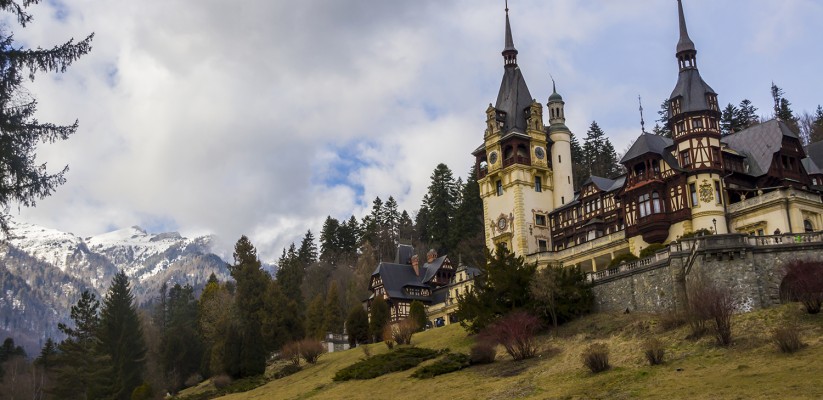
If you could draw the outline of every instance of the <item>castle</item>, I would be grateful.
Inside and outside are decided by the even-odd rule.
[[[688,33],[682,2],[678,0],[679,38],[675,52],[678,69],[677,82],[668,99],[668,125],[672,138],[642,132],[620,161],[627,173],[617,177],[591,177],[575,192],[570,130],[565,124],[565,102],[554,86],[547,102],[549,126],[544,125],[544,106],[532,98],[518,62],[507,8],[503,60],[504,72],[496,103],[487,108],[483,143],[472,152],[483,205],[486,246],[492,250],[499,244],[540,267],[551,265],[576,266],[589,273],[600,310],[634,310],[656,311],[681,307],[689,272],[695,269],[730,288],[741,303],[760,308],[779,302],[780,267],[794,255],[823,260],[823,142],[810,145],[805,153],[799,137],[782,120],[771,120],[727,136],[720,135],[718,94],[702,79],[698,68],[696,47]],[[458,295],[470,289],[478,270],[463,266],[453,267],[447,257],[430,254],[423,269],[411,258],[412,250],[400,247],[395,263],[381,263],[374,272],[369,288],[374,296],[383,296],[391,305],[393,321],[406,317],[411,300],[426,303],[431,324],[452,323]],[[612,260],[627,254],[638,255],[652,244],[661,250],[647,258],[614,267]],[[697,233],[712,234],[702,238],[690,238]]]

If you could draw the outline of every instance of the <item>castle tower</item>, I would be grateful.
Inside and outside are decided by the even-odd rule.
[[[533,100],[517,62],[518,52],[514,46],[508,12],[506,7],[505,40],[502,54],[504,61],[504,73],[496,103],[487,107],[487,126],[484,136],[484,143],[472,153],[476,158],[476,169],[484,211],[486,245],[492,250],[500,242],[516,254],[523,255],[548,250],[550,237],[547,214],[556,207],[549,154],[547,135],[542,117],[543,108],[541,104]]]
[[[572,201],[574,196],[574,189],[572,171],[571,146],[570,148],[571,134],[569,128],[565,125],[564,102],[561,95],[557,93],[555,84],[553,80],[553,92],[548,99],[549,119],[550,123],[549,130],[549,137],[551,141],[551,159],[553,176],[554,196],[554,201],[555,207],[560,207]]]
[[[721,153],[719,123],[721,115],[718,105],[717,94],[701,77],[697,67],[696,55],[697,51],[688,34],[681,0],[678,0],[678,10],[680,37],[676,49],[679,71],[678,81],[669,99],[669,118],[668,125],[671,130],[675,146],[675,156],[680,166],[687,174],[687,190],[691,212],[692,230],[706,229],[720,233],[727,233],[724,192],[722,174],[723,169]]]

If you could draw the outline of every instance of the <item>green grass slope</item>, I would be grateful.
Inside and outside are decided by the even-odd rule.
[[[636,314],[597,314],[583,318],[540,338],[541,350],[538,358],[522,362],[512,362],[500,347],[496,362],[424,380],[411,378],[414,369],[363,381],[332,382],[332,378],[338,370],[364,358],[361,348],[322,356],[319,362],[294,375],[274,381],[251,391],[227,396],[222,399],[413,399],[442,398],[450,400],[535,398],[542,399],[619,399],[642,398],[691,399],[756,399],[823,398],[823,387],[820,383],[823,370],[823,315],[806,316],[796,303],[736,316],[733,323],[733,346],[719,349],[710,335],[696,341],[686,340],[687,326],[661,333],[656,316]],[[473,341],[457,324],[414,335],[413,341],[416,346],[438,349],[445,348],[467,353]],[[770,338],[773,328],[784,325],[789,321],[797,321],[802,331],[802,337],[807,346],[791,356],[779,353]],[[610,349],[612,370],[594,375],[583,367],[580,357],[582,350],[593,341],[606,342]],[[642,348],[643,341],[655,336],[667,346],[665,365],[652,367],[647,365]],[[369,345],[375,355],[389,350],[383,344]]]

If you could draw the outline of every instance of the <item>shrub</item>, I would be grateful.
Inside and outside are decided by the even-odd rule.
[[[640,251],[639,258],[643,258],[651,256],[658,252],[659,250],[664,249],[668,246],[661,243],[652,243],[647,246],[647,247]]]
[[[688,288],[688,319],[692,328],[692,337],[700,337],[706,330],[706,320],[713,321],[713,329],[717,343],[721,346],[728,346],[731,342],[731,318],[737,308],[736,301],[729,290],[720,288],[709,283],[704,279],[698,279]]]
[[[298,349],[300,356],[302,356],[305,361],[311,364],[315,364],[320,356],[326,351],[323,345],[319,340],[310,338],[306,338],[298,342]]]
[[[503,345],[509,355],[515,360],[521,360],[533,357],[537,351],[537,345],[534,339],[535,334],[540,327],[540,319],[523,311],[516,311],[502,318],[493,324],[484,332],[483,337],[496,343]]]
[[[625,253],[617,256],[611,260],[607,267],[608,268],[612,268],[619,265],[624,262],[629,262],[634,261],[640,259],[632,253]]]
[[[280,379],[298,372],[303,369],[299,365],[291,364],[287,364],[273,374],[274,379]]]
[[[692,232],[689,232],[681,236],[682,239],[712,235],[713,233],[710,229],[704,228],[702,228]]]
[[[645,356],[651,366],[658,365],[663,363],[665,353],[665,349],[662,343],[656,338],[651,338],[644,343],[643,347]]]
[[[187,378],[184,383],[185,387],[190,387],[198,385],[199,383],[203,381],[203,377],[199,374],[195,373]]]
[[[222,374],[212,378],[212,382],[217,389],[221,389],[225,388],[231,384],[232,380],[229,376],[225,374]]]
[[[416,299],[410,304],[409,315],[409,319],[415,322],[417,327],[416,332],[420,332],[424,330],[427,322],[427,318],[424,304]]]
[[[472,364],[485,364],[494,363],[496,356],[496,344],[485,340],[482,340],[472,346],[470,352],[470,360]]]
[[[676,312],[668,312],[660,316],[659,323],[660,329],[665,332],[678,328],[686,323],[686,317],[682,313]]]
[[[413,368],[424,361],[437,357],[441,352],[431,349],[412,347],[402,347],[391,352],[374,356],[360,361],[338,371],[333,378],[334,381],[344,381],[356,379],[371,379],[388,373],[406,370]]]
[[[444,357],[433,364],[420,368],[412,374],[412,377],[423,379],[430,378],[459,370],[468,367],[471,363],[470,358],[468,355],[461,353],[447,353]]]
[[[603,343],[592,343],[583,351],[582,358],[583,364],[593,373],[597,373],[605,371],[610,368],[609,361],[609,351],[607,345]]]
[[[365,358],[366,359],[370,358],[372,356],[371,349],[368,345],[362,345],[361,348]]]
[[[823,304],[823,263],[806,261],[794,260],[784,267],[786,274],[781,287],[785,300],[794,300],[802,302],[809,314],[816,314],[820,312]]]
[[[145,383],[136,387],[132,392],[131,396],[131,400],[148,400],[152,399],[152,387],[147,383]]]
[[[782,353],[794,353],[804,346],[800,339],[800,334],[798,326],[795,324],[789,324],[775,329],[772,335],[772,339]]]
[[[410,318],[406,318],[395,324],[390,325],[392,332],[391,336],[397,345],[407,345],[411,344],[411,336],[420,329],[417,321]]]
[[[298,342],[293,341],[285,344],[282,348],[280,352],[280,358],[284,360],[290,361],[293,365],[300,365],[300,347]]]
[[[387,323],[384,327],[381,335],[385,344],[390,351],[394,348],[395,343],[393,335],[393,329],[391,323]]]

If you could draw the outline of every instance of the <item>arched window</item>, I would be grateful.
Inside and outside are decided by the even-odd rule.
[[[508,159],[512,157],[514,152],[512,146],[507,146],[504,150],[504,159]]]
[[[809,219],[805,219],[804,222],[804,228],[805,232],[814,232],[814,228],[812,223]]]

